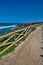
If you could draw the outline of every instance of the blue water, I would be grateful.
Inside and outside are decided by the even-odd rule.
[[[11,23],[0,23],[0,35],[4,33],[8,32],[15,29],[16,27],[17,29],[17,24]]]

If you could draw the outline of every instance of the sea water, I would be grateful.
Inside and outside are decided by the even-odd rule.
[[[11,23],[0,23],[0,35],[10,31],[15,29],[16,27],[17,29],[17,24]]]

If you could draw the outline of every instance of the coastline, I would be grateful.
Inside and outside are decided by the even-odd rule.
[[[7,26],[9,25],[6,26],[2,25],[4,26],[0,26],[0,35],[2,35],[10,32],[11,31],[16,29],[17,27],[17,25],[11,25]]]

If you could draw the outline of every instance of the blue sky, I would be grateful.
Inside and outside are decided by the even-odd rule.
[[[0,22],[10,22],[19,23],[23,23],[28,22],[26,23],[30,22],[34,22],[35,20],[35,22],[39,21],[43,21],[43,0],[0,0]]]

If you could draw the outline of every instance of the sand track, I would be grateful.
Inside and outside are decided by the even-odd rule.
[[[26,40],[19,45],[15,50],[15,51],[5,57],[4,56],[1,60],[0,58],[0,65],[41,65],[41,60],[40,53],[40,49],[41,35],[42,32],[41,31],[41,26],[39,26],[36,30],[31,33]]]

